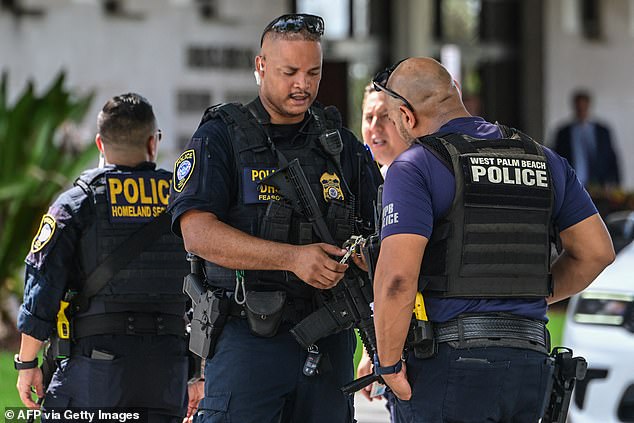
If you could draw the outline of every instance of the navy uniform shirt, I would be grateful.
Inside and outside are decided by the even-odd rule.
[[[434,221],[449,211],[455,194],[455,180],[453,175],[445,165],[433,154],[421,145],[415,144],[396,159],[389,168],[386,179],[383,196],[383,226],[381,232],[381,238],[404,233],[421,235],[429,240],[433,227]],[[554,190],[554,198],[553,221],[561,231],[598,212],[590,198],[567,161],[544,146],[544,151],[550,168]],[[442,322],[451,319],[462,313],[493,312],[507,312],[531,318],[546,320],[546,299],[470,299],[426,297],[425,301],[428,315],[431,321]],[[477,117],[465,117],[452,120],[439,129],[438,133],[456,133],[468,135],[476,138],[493,139],[501,138],[502,134],[497,126]]]
[[[18,331],[40,340],[46,340],[53,332],[60,303],[68,289],[77,289],[87,276],[79,261],[79,243],[84,231],[94,220],[94,208],[90,203],[89,197],[80,187],[76,186],[61,194],[50,207],[48,211],[43,217],[26,260],[26,266],[24,299],[18,314]],[[105,168],[120,171],[152,171],[156,168],[154,163],[145,162],[134,168],[110,165]],[[168,190],[165,190],[164,200],[167,201]]]
[[[220,221],[226,221],[231,208],[244,199],[238,198],[240,180],[243,176],[237,167],[231,138],[226,125],[219,117],[209,121],[199,127],[186,147],[184,152],[175,164],[173,190],[170,196],[168,211],[172,212],[173,220],[172,229],[176,234],[180,234],[179,218],[188,210],[197,210],[210,212],[216,215]],[[367,232],[372,232],[368,225],[373,225],[374,205],[378,185],[382,182],[381,177],[368,152],[349,130],[342,128],[340,132],[344,147],[340,157],[345,178],[357,200],[358,211],[366,226]],[[295,157],[293,151],[308,147],[307,140],[302,128],[311,117],[307,117],[301,123],[288,125],[267,125],[268,130],[277,149],[283,152],[289,161]],[[246,203],[250,201],[248,188],[255,190],[258,181],[245,188]],[[240,227],[236,229],[253,235],[252,228]]]

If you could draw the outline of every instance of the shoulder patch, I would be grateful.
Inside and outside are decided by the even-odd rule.
[[[35,253],[41,250],[52,238],[56,228],[56,222],[55,218],[51,215],[45,214],[42,219],[37,233],[34,238],[31,245],[30,253]]]
[[[173,187],[176,192],[181,192],[188,181],[193,171],[195,164],[195,150],[189,149],[182,153],[180,157],[176,161],[174,166],[173,179]]]

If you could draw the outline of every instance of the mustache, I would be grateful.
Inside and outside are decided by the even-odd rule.
[[[309,98],[311,97],[311,93],[307,91],[295,91],[297,92],[290,93],[288,97],[291,98],[295,97],[296,96],[309,97]]]

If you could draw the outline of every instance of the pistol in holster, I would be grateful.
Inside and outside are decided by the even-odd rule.
[[[225,294],[225,289],[211,290],[207,289],[200,259],[189,252],[187,258],[191,265],[191,271],[184,279],[183,292],[191,298],[192,302],[193,312],[190,324],[189,343],[190,351],[200,357],[206,359],[212,357],[217,343],[229,313],[230,300]]]
[[[553,373],[547,393],[548,402],[543,416],[540,422],[547,423],[565,423],[566,421],[573,389],[576,381],[585,379],[587,369],[587,361],[582,357],[573,357],[573,353],[570,348],[562,347],[554,347],[549,358],[552,362],[554,366]]]
[[[424,359],[432,357],[437,353],[437,344],[435,340],[433,329],[433,324],[428,319],[425,308],[423,296],[421,292],[417,292],[410,328],[407,338],[406,344],[410,350],[413,350],[415,357],[420,359]]]

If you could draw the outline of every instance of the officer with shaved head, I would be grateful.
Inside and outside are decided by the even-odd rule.
[[[611,239],[590,198],[567,161],[519,131],[470,115],[462,103],[459,88],[446,69],[431,58],[409,58],[376,75],[374,88],[389,95],[388,114],[402,136],[415,144],[398,157],[388,170],[383,194],[382,243],[374,280],[375,320],[378,348],[374,369],[401,400],[395,404],[413,417],[406,421],[425,422],[489,421],[502,422],[535,422],[542,416],[546,390],[553,369],[548,359],[549,341],[545,326],[547,305],[567,298],[587,287],[615,257]],[[412,311],[416,303],[418,316],[422,306],[433,331],[426,344],[409,345],[403,361],[402,356],[409,328],[425,322],[423,318],[411,325]],[[554,262],[552,248],[560,237],[562,249]]]
[[[339,390],[353,376],[354,332],[346,330],[319,340],[307,350],[296,341],[288,330],[319,308],[318,291],[331,289],[342,279],[349,266],[338,261],[345,252],[340,246],[352,235],[369,234],[373,215],[372,205],[381,177],[363,145],[344,127],[335,108],[326,108],[315,102],[322,74],[322,50],[320,40],[324,30],[323,18],[305,13],[279,16],[268,24],[262,33],[260,54],[255,58],[255,77],[259,88],[258,97],[246,105],[230,103],[209,108],[182,155],[176,162],[170,208],[173,214],[173,230],[183,237],[187,250],[203,260],[205,299],[193,312],[196,317],[205,303],[211,306],[214,332],[207,338],[207,325],[192,326],[192,347],[206,358],[205,391],[194,420],[208,422],[265,422],[280,421],[325,422],[353,422],[353,401]],[[325,242],[306,215],[291,204],[265,179],[294,160],[298,159],[334,242]]]

